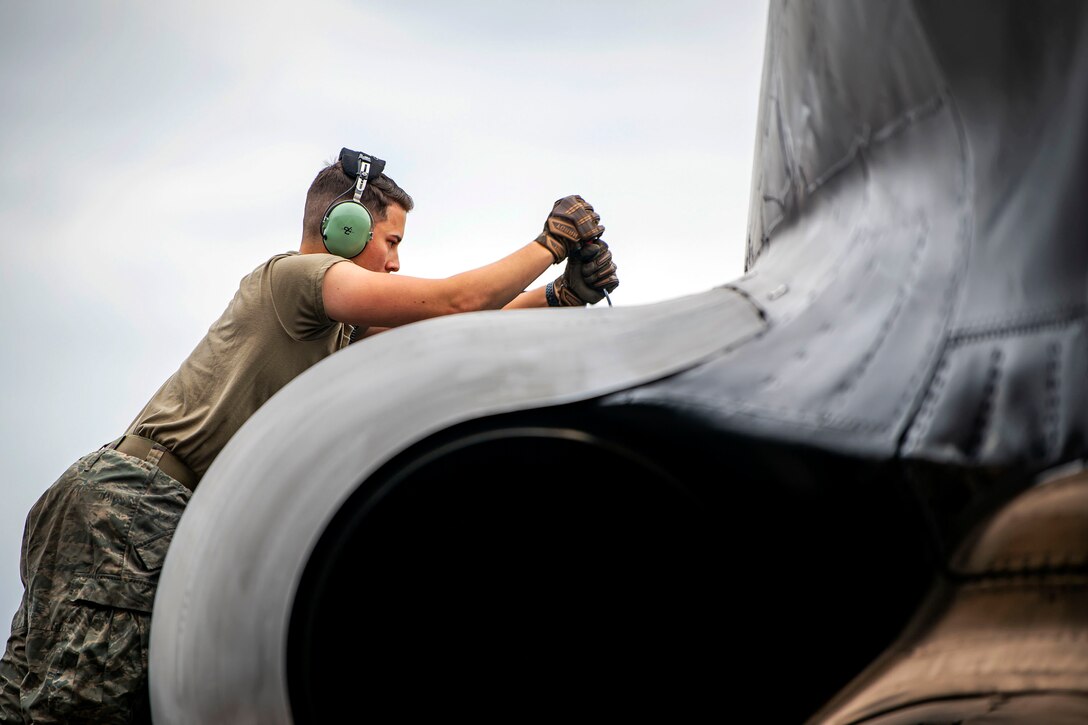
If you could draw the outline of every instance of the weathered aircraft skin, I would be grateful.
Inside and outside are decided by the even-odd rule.
[[[647,306],[473,314],[419,323],[358,343],[315,366],[276,394],[233,438],[203,479],[178,529],[161,578],[151,636],[152,702],[156,723],[291,723],[355,720],[385,712],[475,716],[690,713],[717,717],[756,711],[775,721],[907,723],[1005,712],[1006,721],[1082,719],[1088,705],[1088,477],[1062,474],[1088,456],[1088,9],[1086,3],[783,2],[771,3],[760,103],[745,276],[709,291]]]

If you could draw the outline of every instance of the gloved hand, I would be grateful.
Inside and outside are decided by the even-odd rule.
[[[612,254],[605,242],[599,240],[584,245],[569,257],[563,274],[552,283],[546,290],[549,306],[582,306],[595,303],[603,299],[605,290],[611,292],[617,288],[619,283],[616,266],[612,258]]]
[[[562,198],[555,202],[552,210],[545,223],[543,232],[535,239],[553,254],[555,264],[559,263],[586,242],[594,240],[602,234],[605,228],[600,223],[600,217],[584,199],[576,194]]]

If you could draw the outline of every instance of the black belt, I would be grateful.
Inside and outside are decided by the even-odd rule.
[[[158,466],[160,470],[176,480],[192,492],[200,480],[198,476],[176,456],[163,446],[155,441],[135,435],[126,435],[110,447],[122,453],[141,459],[147,460]],[[159,451],[157,461],[152,454]]]

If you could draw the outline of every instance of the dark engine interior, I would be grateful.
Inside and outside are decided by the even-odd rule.
[[[754,697],[789,721],[801,721],[891,642],[930,584],[937,549],[923,507],[897,468],[739,439],[708,438],[691,419],[628,408],[620,413],[583,404],[477,421],[447,430],[408,449],[358,486],[319,539],[297,591],[288,641],[290,695],[295,722],[330,722],[393,710],[407,714],[437,710],[469,716],[585,712],[605,714],[738,712]]]

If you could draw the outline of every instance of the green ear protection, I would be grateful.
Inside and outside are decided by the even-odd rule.
[[[343,148],[339,159],[346,175],[355,178],[353,198],[333,202],[324,214],[321,224],[321,234],[326,248],[330,253],[347,258],[352,258],[360,254],[373,236],[373,219],[371,213],[361,202],[362,195],[368,181],[382,172],[386,162],[366,154]]]

